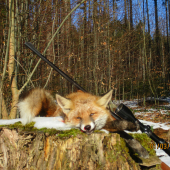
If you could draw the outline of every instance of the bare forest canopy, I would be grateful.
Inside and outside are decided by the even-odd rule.
[[[170,0],[164,0],[157,2],[157,0],[141,0],[137,1],[133,0],[86,0],[69,16],[55,37],[44,55],[85,89],[94,94],[102,94],[106,92],[110,89],[114,89],[114,99],[125,99],[144,98],[148,96],[169,96],[170,77],[169,73],[170,65],[169,31],[170,25]],[[72,85],[63,78],[56,72],[52,71],[50,67],[42,61],[37,65],[39,58],[23,45],[28,41],[33,43],[38,50],[43,53],[49,42],[62,22],[68,14],[75,6],[81,2],[80,0],[30,0],[26,1],[20,0],[1,0],[0,5],[0,104],[0,114],[1,118],[13,118],[18,117],[16,106],[19,94],[23,91],[31,88],[38,87],[46,88],[53,93],[58,93],[64,95],[76,90]],[[158,12],[160,6],[162,10]],[[161,14],[162,18],[157,14]]]

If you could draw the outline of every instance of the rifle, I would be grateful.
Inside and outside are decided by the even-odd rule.
[[[114,114],[114,112],[110,110],[111,114],[114,118],[118,120],[123,119],[130,121],[134,123],[138,123],[140,127],[140,130],[144,133],[145,133],[160,146],[161,145],[163,145],[163,150],[169,155],[170,155],[170,151],[169,144],[165,141],[157,136],[151,131],[151,127],[149,125],[147,126],[143,125],[138,119],[136,119],[132,113],[129,108],[122,104],[120,104],[117,108],[115,112]],[[72,79],[66,74],[51,62],[40,53],[30,42],[26,42],[25,45],[36,54],[43,60],[48,64],[56,71],[60,74],[67,80],[77,87],[79,89],[83,91],[84,92],[86,92],[87,91],[83,88],[76,82]],[[128,135],[127,139],[128,138],[130,138],[129,135],[125,132],[122,132],[127,135],[126,136]],[[166,148],[164,147],[166,144]]]

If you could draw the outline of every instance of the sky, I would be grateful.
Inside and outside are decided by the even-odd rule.
[[[143,21],[143,0],[132,0],[133,6],[132,12],[133,14],[133,24],[136,25],[140,20]],[[158,19],[160,27],[165,26],[166,13],[165,6],[163,4],[163,0],[157,0],[158,10]],[[154,0],[148,0],[148,4],[149,14],[150,23],[151,33],[152,33],[152,35],[155,30],[155,13]],[[120,0],[118,1],[117,2],[117,13],[118,19],[122,20],[124,16],[124,0]],[[145,16],[144,16],[147,20],[147,12],[146,3],[145,5]],[[147,31],[147,27],[146,25],[146,29]],[[147,1],[145,0],[144,0],[145,2]]]
[[[134,26],[139,23],[140,19],[142,22],[143,18],[143,0],[132,0],[133,6],[133,22]],[[165,6],[163,5],[163,1],[165,0],[157,0],[158,8],[158,16],[159,24],[160,28],[164,28],[165,30],[165,18],[166,20]],[[155,15],[154,0],[148,0],[149,15],[150,21],[151,34],[153,35],[153,34],[155,30]],[[116,15],[118,20],[123,20],[124,14],[124,0],[118,0],[116,1],[117,5]],[[73,22],[76,26],[78,23],[78,18],[80,21],[83,17],[83,10],[79,8],[79,9],[75,10],[77,11],[71,16],[75,19],[73,19]],[[112,6],[113,0],[109,0],[110,11],[112,15],[113,4]],[[72,0],[72,8],[76,6],[78,4],[73,1],[75,0]],[[145,5],[145,16],[147,20],[146,5],[145,3]],[[146,31],[147,29],[147,21],[146,23]],[[144,0],[145,2],[147,1],[145,0]],[[165,33],[167,32],[165,31],[164,31]],[[92,6],[91,7],[92,9]],[[88,14],[87,15],[88,17]]]

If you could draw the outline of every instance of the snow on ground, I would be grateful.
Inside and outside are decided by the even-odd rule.
[[[134,99],[136,100],[130,101],[116,100],[113,101],[113,104],[114,102],[117,106],[122,103],[128,107],[129,107],[133,108],[138,107],[138,100]]]
[[[70,126],[66,125],[63,121],[62,117],[36,117],[32,120],[35,122],[34,127],[39,128],[37,129],[46,128],[50,128],[48,129],[53,128],[59,130],[70,130],[71,128]]]
[[[154,129],[160,128],[165,130],[169,130],[170,129],[170,125],[165,125],[168,123],[155,123],[148,121],[142,120],[138,120],[145,125],[149,125],[150,126]]]
[[[166,125],[166,123],[155,123],[148,121],[142,120],[138,120],[145,125],[148,125],[154,129],[160,128],[165,130],[169,130],[170,129],[170,125]],[[127,133],[143,133],[139,130],[136,132],[132,132],[125,130]]]
[[[63,124],[63,120],[62,117],[35,117],[33,120],[34,123],[35,121],[34,127],[39,128],[37,129],[46,128],[50,128],[48,129],[54,128],[58,130],[69,130],[72,128],[68,126],[64,123]],[[20,121],[21,123],[21,119],[12,119],[6,120],[0,119],[0,125],[6,125],[13,124]]]
[[[0,119],[0,125],[8,125],[13,124],[17,122],[21,121],[21,119],[10,119],[8,120]]]
[[[170,156],[166,154],[163,150],[159,148],[157,150],[157,145],[155,150],[156,152],[157,157],[158,156],[160,160],[170,167]]]

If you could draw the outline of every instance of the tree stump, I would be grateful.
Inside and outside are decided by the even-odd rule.
[[[41,131],[25,131],[17,129],[9,129],[1,126],[0,131],[0,169],[19,170],[63,170],[67,169],[76,170],[92,170],[97,169],[101,170],[105,169],[110,170],[116,169],[123,170],[137,170],[141,167],[129,156],[128,149],[124,141],[119,135],[115,133],[111,134],[101,133],[100,132],[89,135],[80,132],[75,136],[70,135],[66,136],[62,135],[59,133],[50,135],[49,133]]]

